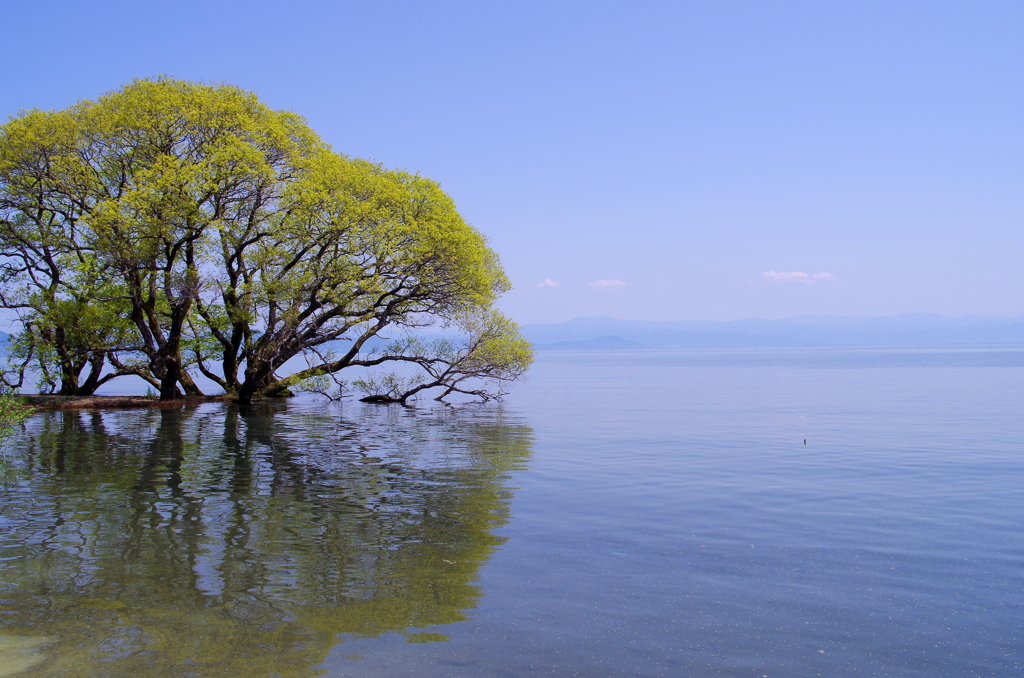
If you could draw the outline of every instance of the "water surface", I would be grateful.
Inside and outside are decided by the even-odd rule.
[[[501,407],[407,408],[289,402],[247,416],[218,405],[183,411],[50,414],[38,417],[7,446],[0,531],[0,655],[23,676],[267,676],[1018,676],[1024,673],[1024,430],[1024,350],[698,351],[543,352],[529,378]]]

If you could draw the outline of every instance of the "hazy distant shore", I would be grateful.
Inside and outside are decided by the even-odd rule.
[[[528,324],[523,326],[523,333],[538,350],[571,350],[669,348],[779,348],[803,346],[885,346],[1013,344],[1024,343],[1024,317],[974,316],[952,317],[929,314],[904,314],[882,317],[803,316],[776,320],[750,319],[730,321],[630,321],[604,317],[579,318],[558,324]]]

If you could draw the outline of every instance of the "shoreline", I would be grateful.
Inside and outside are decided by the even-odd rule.
[[[39,394],[31,395],[20,394],[16,396],[26,405],[39,411],[62,410],[117,409],[168,408],[191,406],[215,402],[234,402],[235,396],[225,394],[209,396],[187,396],[172,400],[161,400],[156,396],[124,396],[108,395],[74,396],[46,395]]]

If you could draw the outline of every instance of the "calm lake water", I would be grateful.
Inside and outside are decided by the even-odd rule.
[[[0,466],[0,676],[221,676],[512,677],[541,675],[595,677],[1022,676],[1024,660],[1024,350],[877,350],[750,352],[643,351],[542,353],[528,378],[502,406],[400,407],[289,401],[243,413],[213,404],[186,410],[52,413],[38,416],[7,442]]]

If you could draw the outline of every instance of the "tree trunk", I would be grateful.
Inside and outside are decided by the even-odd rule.
[[[166,371],[164,378],[161,379],[160,400],[173,400],[181,398],[182,394],[178,387],[178,370],[174,367],[169,367]]]
[[[197,385],[196,385],[188,371],[182,367],[179,371],[178,381],[183,390],[185,395],[190,396],[201,396],[205,395]]]
[[[65,359],[61,366],[61,386],[57,395],[74,396],[88,396],[93,394],[99,385],[104,362],[104,355],[94,356],[87,362],[74,363],[71,359]],[[88,364],[90,371],[85,381],[81,382],[82,372]]]
[[[237,395],[239,405],[246,406],[250,405],[256,390],[256,386],[254,382],[246,378],[238,390]]]
[[[79,382],[81,367],[71,364],[65,363],[61,365],[61,385],[57,394],[64,396],[91,395],[80,393]]]
[[[166,355],[170,346],[165,346],[159,353],[157,357],[153,362],[152,372],[157,376],[160,382],[160,400],[172,400],[181,398],[182,394],[178,387],[178,382],[182,371],[180,357],[176,355]]]
[[[105,356],[101,354],[90,359],[90,370],[85,382],[81,384],[78,395],[92,395],[99,386],[105,361]]]

